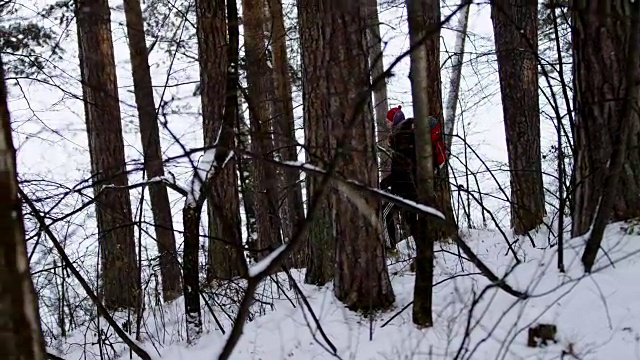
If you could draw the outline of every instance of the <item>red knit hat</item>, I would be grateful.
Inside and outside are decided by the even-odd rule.
[[[390,122],[392,127],[394,127],[398,124],[405,120],[405,116],[401,109],[400,105],[395,108],[390,109],[387,114],[386,118],[388,122]]]
[[[401,106],[399,105],[398,107],[392,108],[387,112],[386,119],[389,122],[393,122],[394,120],[395,113],[401,110]]]

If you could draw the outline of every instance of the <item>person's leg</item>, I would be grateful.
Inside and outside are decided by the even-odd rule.
[[[409,171],[397,171],[394,175],[393,182],[391,186],[391,192],[395,195],[407,200],[414,200],[413,191],[413,180]],[[413,236],[411,228],[407,229],[406,225],[410,225],[405,218],[409,217],[409,222],[411,212],[408,212],[403,208],[396,205],[396,209],[400,219],[399,223],[402,230],[401,232],[402,236],[398,238],[398,242],[404,240],[409,236]],[[407,230],[409,230],[409,234],[407,234]]]
[[[394,209],[395,207],[393,203],[388,203],[383,207],[382,219],[384,236],[385,242],[385,246],[389,249],[394,249],[396,245],[396,236],[394,223],[393,218]]]
[[[385,246],[387,249],[391,249],[395,248],[396,240],[396,235],[393,220],[394,205],[391,203],[387,203],[383,202],[381,207],[382,211],[380,215],[381,222],[383,235],[383,239],[385,242]],[[393,173],[388,174],[388,175],[381,179],[380,184],[380,189],[384,191],[390,191],[391,186],[394,178]]]
[[[417,231],[418,221],[418,217],[416,212],[408,210],[403,210],[402,212],[402,216],[409,228],[410,234],[414,240],[415,242],[415,238]]]

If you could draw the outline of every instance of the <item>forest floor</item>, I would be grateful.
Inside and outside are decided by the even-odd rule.
[[[485,290],[490,283],[468,262],[460,258],[456,245],[437,245],[434,297],[434,327],[420,330],[411,323],[411,307],[401,311],[413,298],[414,274],[410,272],[408,259],[412,251],[411,241],[399,243],[397,253],[389,258],[389,269],[396,298],[394,307],[370,318],[349,311],[333,297],[332,284],[321,287],[303,285],[303,271],[294,271],[293,275],[309,302],[330,344],[323,338],[307,308],[301,303],[283,273],[263,283],[252,321],[247,324],[231,359],[500,359],[640,359],[640,237],[635,227],[616,222],[608,227],[594,274],[585,276],[579,259],[585,242],[581,237],[567,240],[565,253],[566,274],[557,271],[557,246],[549,246],[550,232],[542,230],[532,237],[536,247],[525,237],[517,242],[515,251],[522,262],[514,268],[515,260],[500,232],[484,230],[464,230],[464,239],[498,275],[508,274],[506,281],[514,287],[531,295],[529,300],[519,300],[496,288]],[[197,344],[188,347],[184,340],[184,313],[181,299],[160,308],[148,309],[140,332],[144,347],[154,359],[177,360],[216,359],[230,331],[236,299],[241,293],[242,283],[216,285],[215,294],[205,295],[225,332],[225,336],[204,304],[205,333]],[[90,325],[84,331],[73,334],[53,352],[72,360],[100,358],[100,349],[95,332]],[[539,323],[557,325],[557,342],[544,347],[527,348],[528,328]],[[104,353],[117,353],[120,359],[130,359],[130,354],[105,325],[98,324],[103,330]],[[127,314],[119,314],[123,323]]]

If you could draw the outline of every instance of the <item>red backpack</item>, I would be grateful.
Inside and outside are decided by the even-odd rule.
[[[440,122],[434,118],[430,116],[431,134],[431,138],[432,148],[434,159],[434,164],[436,167],[436,169],[440,169],[445,166],[447,160],[446,147],[441,131]]]

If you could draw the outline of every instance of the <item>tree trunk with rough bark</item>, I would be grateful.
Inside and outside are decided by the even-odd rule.
[[[427,35],[427,26],[428,22],[422,21],[427,15],[428,9],[439,2],[430,0],[407,0],[407,7],[410,43],[417,49],[410,54],[411,87],[415,124],[416,172],[416,185],[419,203],[428,204],[434,204],[434,171],[429,119],[429,114],[437,114],[438,106],[433,106],[434,92],[433,85],[429,84],[428,66],[433,59],[433,53],[439,53],[427,47],[434,46],[435,41],[439,41],[439,37],[434,35],[429,36],[429,40],[418,46],[420,39]],[[433,230],[432,221],[423,215],[417,215],[418,222],[415,227],[413,235],[416,246],[416,256],[414,262],[416,275],[415,279],[413,313],[413,322],[420,326],[429,327],[433,325],[432,308],[434,249],[434,242],[436,234]]]
[[[329,194],[322,199],[310,224],[307,233],[307,259],[306,264],[305,283],[321,286],[332,280],[334,276],[336,236],[335,229],[335,200],[333,192],[329,189]],[[331,157],[331,151],[335,146],[329,137],[332,130],[332,122],[323,120],[330,110],[325,102],[327,96],[320,97],[303,85],[304,122],[306,157],[307,162],[324,168]],[[314,76],[316,82],[322,81],[314,67],[319,65],[318,60],[303,50],[302,59],[303,77]],[[315,176],[306,176],[306,184],[307,202],[311,203],[320,183],[320,179]],[[301,48],[305,41],[316,41],[318,28],[313,31],[300,29]],[[311,66],[310,70],[306,71],[306,66]]]
[[[116,72],[110,22],[110,12],[107,0],[88,1],[84,0],[76,0],[76,8],[81,72],[82,76],[89,149],[91,160],[94,192],[98,199],[96,203],[96,211],[101,257],[101,289],[104,304],[108,309],[133,308],[139,306],[139,271],[136,260],[134,229],[132,223],[132,213],[127,178]],[[109,185],[119,188],[103,188]]]
[[[271,23],[271,45],[273,57],[273,77],[276,97],[274,106],[276,110],[275,117],[273,121],[275,147],[278,151],[282,161],[298,162],[297,146],[298,142],[295,135],[295,121],[293,107],[292,90],[286,44],[286,33],[282,5],[282,0],[268,0]],[[284,203],[282,207],[282,229],[284,240],[288,242],[291,238],[295,229],[304,218],[304,213],[300,172],[296,169],[282,168],[283,178]],[[299,268],[305,267],[306,246],[300,246],[292,258],[292,265]]]
[[[183,291],[185,310],[186,334],[188,344],[194,344],[200,337],[203,331],[200,298],[199,264],[200,226],[201,213],[203,205],[193,204],[192,206],[186,205],[183,210],[184,245],[183,256]]]
[[[146,43],[141,5],[139,0],[125,0],[124,5],[134,86],[135,97],[138,113],[144,160],[144,167],[148,180],[164,176],[161,147],[152,82],[148,58],[148,49]],[[181,273],[176,249],[171,210],[167,190],[163,184],[157,182],[149,184],[149,191],[160,264],[163,297],[165,301],[172,301],[182,294]]]
[[[540,140],[540,116],[538,86],[537,53],[538,49],[537,12],[537,0],[497,0],[492,3],[492,16],[502,99],[502,104],[511,180],[511,223],[515,234],[522,235],[538,227],[542,223],[546,213],[541,165]]]
[[[367,19],[367,37],[369,56],[369,64],[371,71],[372,82],[384,73],[384,66],[382,48],[382,41],[380,33],[380,22],[378,14],[378,4],[377,0],[365,0],[365,8]],[[387,140],[389,133],[386,118],[386,114],[389,109],[387,94],[387,84],[386,80],[380,82],[373,90],[373,105],[375,113],[376,130],[378,146],[387,147]],[[391,160],[389,156],[378,150],[379,166],[382,178],[390,173]]]
[[[217,145],[219,132],[222,125],[225,108],[227,68],[232,61],[227,57],[227,25],[224,0],[213,0],[211,1],[198,1],[197,6],[197,17],[201,86],[202,91],[201,95],[204,133],[204,146],[209,147]],[[208,230],[209,235],[206,278],[208,282],[218,279],[226,280],[246,274],[246,261],[242,247],[240,215],[240,204],[237,181],[236,160],[232,157],[214,180],[207,200]],[[231,20],[228,26],[233,26]]]
[[[223,125],[229,134],[231,143],[235,146],[237,146],[232,135],[238,132],[239,123],[243,121],[241,113],[239,66],[239,41],[240,37],[239,32],[239,18],[236,0],[227,0],[226,5],[228,38],[227,55],[228,62],[226,82],[225,107],[223,117]],[[236,223],[238,233],[237,237],[238,247],[234,249],[238,257],[236,261],[239,266],[239,276],[246,276],[248,271],[244,245],[241,233],[241,226],[239,194],[239,182],[237,178],[239,172],[234,169],[233,181],[235,185],[234,189],[234,198],[237,203],[237,214]],[[241,159],[237,152],[233,158],[229,159],[234,165],[239,166]]]
[[[592,0],[586,4],[575,2],[570,4],[573,31],[572,38],[574,61],[574,73],[576,124],[575,148],[577,153],[574,169],[576,175],[575,204],[572,220],[572,236],[578,236],[587,233],[591,227],[600,202],[605,190],[605,180],[610,169],[609,160],[618,143],[623,121],[635,122],[635,132],[628,134],[622,167],[619,177],[619,185],[614,193],[610,217],[614,221],[621,221],[640,216],[640,152],[638,148],[640,137],[637,113],[633,112],[631,118],[625,119],[624,108],[626,93],[632,79],[628,77],[627,61],[630,33],[639,30],[630,28],[632,3],[627,0],[605,1]],[[609,15],[601,11],[606,5],[610,10]],[[637,98],[637,88],[632,95]]]
[[[298,0],[298,6],[304,68],[305,111],[310,123],[330,125],[329,131],[325,133],[330,139],[320,144],[330,156],[324,161],[330,161],[335,153],[335,146],[326,149],[326,145],[333,145],[344,136],[346,143],[343,160],[337,166],[337,174],[374,188],[378,186],[378,174],[374,122],[370,101],[362,98],[362,91],[371,86],[366,43],[366,18],[363,1],[345,2],[341,0]],[[333,195],[336,239],[334,289],[336,297],[352,310],[374,311],[387,308],[393,303],[395,298],[387,270],[384,253],[384,247],[378,224],[370,218],[371,213],[375,214],[379,205],[377,201],[363,194],[334,190]]]
[[[328,84],[319,70],[328,62],[318,54],[322,30],[319,24],[311,22],[313,18],[306,20],[314,14],[307,14],[300,5],[306,3],[298,1],[300,46],[302,51],[302,81],[306,162],[325,168],[335,146],[330,136],[332,129],[333,121],[324,121],[331,111],[329,103]],[[307,248],[308,256],[304,283],[323,286],[334,278],[336,236],[335,215],[335,200],[334,191],[330,190],[328,194],[322,199],[308,229]],[[320,183],[320,179],[314,176],[306,176],[306,182],[307,204],[311,203]]]
[[[334,276],[336,236],[335,229],[335,201],[331,189],[329,194],[322,199],[311,222],[307,231],[307,253],[305,279],[305,283],[322,286],[331,281]],[[322,165],[326,164],[326,159],[330,159],[330,143],[329,134],[331,130],[331,123],[322,120],[328,110],[320,108],[321,104],[317,102],[316,96],[309,97],[303,89],[304,107],[304,115],[305,145],[308,150],[306,158],[307,163]],[[311,203],[320,183],[320,178],[313,176],[306,176],[306,184],[307,202]],[[303,36],[310,36],[309,33]],[[303,65],[305,61],[303,57]]]
[[[43,338],[37,301],[29,267],[22,213],[22,206],[18,193],[18,187],[16,165],[16,155],[13,143],[9,112],[7,104],[7,91],[2,60],[0,58],[0,235],[0,351],[3,360],[46,360],[45,342]]]
[[[260,0],[242,0],[244,35],[244,40],[247,68],[248,97],[249,115],[251,127],[251,151],[260,157],[271,158],[274,145],[270,122],[270,109],[268,101],[268,91],[271,78],[265,55],[266,46],[263,29],[264,17],[264,2]],[[278,207],[277,188],[277,173],[274,166],[259,158],[253,159],[252,168],[254,172],[255,198],[255,209],[258,235],[256,244],[258,249],[257,259],[261,259],[282,243],[281,225]]]

